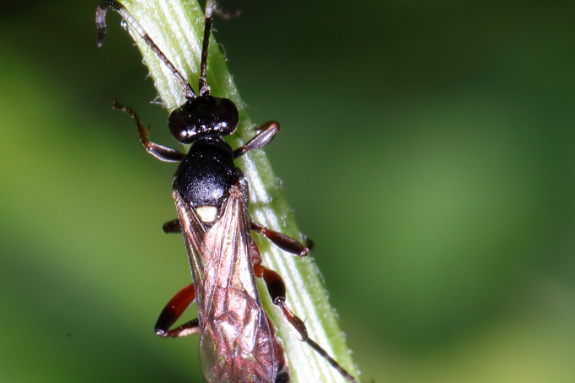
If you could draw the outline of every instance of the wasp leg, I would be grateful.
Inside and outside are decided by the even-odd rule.
[[[139,117],[134,110],[121,104],[115,100],[112,108],[122,110],[130,114],[135,119],[137,126],[140,140],[145,147],[146,151],[161,161],[170,162],[181,162],[185,158],[185,154],[178,151],[149,141],[149,129],[143,126]]]
[[[162,228],[165,234],[166,233],[181,233],[181,230],[179,218],[165,223]]]
[[[190,321],[172,330],[169,329],[192,303],[195,298],[194,284],[190,284],[178,292],[167,304],[162,311],[158,319],[154,328],[157,335],[170,338],[187,336],[192,334],[199,333],[199,323],[197,318]]]
[[[247,143],[243,146],[238,148],[234,151],[234,158],[237,158],[245,154],[250,151],[259,149],[269,144],[277,134],[280,130],[280,126],[278,122],[273,121],[265,123],[256,129],[259,133]]]
[[[304,257],[308,255],[310,251],[310,249],[294,239],[281,233],[272,230],[264,226],[252,221],[251,224],[251,230],[259,234],[266,236],[270,240],[277,246],[283,250],[301,257]],[[307,242],[306,240],[306,244],[309,243],[313,245],[313,242]]]
[[[261,258],[258,250],[257,254],[253,253],[253,246],[251,246],[253,266],[255,276],[264,279],[273,303],[281,309],[284,318],[294,329],[299,340],[306,343],[310,346],[318,353],[348,381],[354,383],[359,382],[342,367],[320,346],[308,336],[307,329],[303,321],[292,312],[287,306],[285,302],[286,298],[286,288],[282,278],[278,273],[265,267],[260,264]]]

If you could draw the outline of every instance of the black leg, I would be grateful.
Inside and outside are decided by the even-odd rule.
[[[259,149],[265,146],[270,143],[280,130],[280,126],[278,122],[273,121],[265,123],[256,129],[259,133],[247,143],[243,146],[238,148],[234,151],[234,157],[237,158],[246,153],[250,151]]]
[[[172,330],[169,329],[192,303],[195,298],[194,284],[190,284],[181,290],[170,300],[161,313],[154,328],[157,335],[164,337],[182,337],[197,333],[199,333],[199,324],[198,319],[194,319]]]
[[[308,255],[310,251],[310,249],[292,238],[281,233],[274,231],[263,226],[257,223],[252,221],[251,224],[251,230],[265,236],[273,242],[277,246],[283,250],[301,257],[304,257]]]
[[[163,225],[163,229],[164,233],[181,233],[181,230],[179,218],[171,221],[167,222]]]
[[[153,156],[162,161],[169,162],[180,162],[185,158],[185,154],[178,151],[149,141],[149,129],[143,126],[139,117],[134,110],[115,101],[113,105],[114,109],[120,109],[130,114],[135,119],[137,126],[140,140],[145,147],[148,153],[152,154]]]
[[[318,353],[348,381],[354,383],[359,382],[342,367],[320,346],[308,336],[307,329],[304,322],[291,311],[287,306],[285,302],[286,298],[286,293],[285,284],[278,273],[263,266],[257,260],[260,254],[252,254],[251,257],[253,261],[255,260],[253,268],[255,276],[264,279],[270,295],[274,304],[279,307],[282,312],[284,318],[295,330],[299,340],[306,343]]]

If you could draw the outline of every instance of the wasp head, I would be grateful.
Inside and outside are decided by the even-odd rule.
[[[184,144],[192,144],[200,138],[210,136],[221,136],[233,134],[236,130],[238,122],[238,111],[234,103],[230,99],[207,96],[202,96],[188,100],[182,107],[173,111],[170,116],[169,121],[169,129],[173,136],[180,142]]]

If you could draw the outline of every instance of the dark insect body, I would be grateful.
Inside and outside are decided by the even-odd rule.
[[[169,128],[173,136],[182,144],[192,144],[187,154],[150,142],[148,132],[132,109],[115,102],[114,108],[126,111],[135,119],[140,139],[149,153],[163,161],[180,163],[173,181],[173,194],[179,218],[164,224],[164,232],[182,232],[186,246],[194,282],[176,294],[164,308],[155,326],[156,334],[165,337],[179,337],[199,333],[201,364],[204,375],[210,383],[287,383],[291,381],[286,355],[273,323],[263,308],[255,281],[256,277],[264,279],[274,304],[280,308],[285,319],[295,330],[300,340],[307,343],[322,356],[348,381],[358,383],[325,350],[308,337],[305,324],[285,304],[286,294],[285,285],[279,274],[263,266],[259,250],[250,235],[250,230],[264,235],[284,251],[303,257],[311,250],[294,239],[269,229],[252,221],[248,213],[248,183],[242,171],[234,165],[234,159],[252,150],[259,149],[270,143],[280,128],[278,122],[270,122],[258,128],[258,134],[244,146],[233,150],[222,137],[235,133],[238,121],[238,110],[230,99],[212,97],[206,78],[207,52],[213,11],[222,12],[212,0],[207,0],[205,12],[205,24],[198,95],[127,10],[117,1],[104,1],[96,11],[96,22],[99,29],[98,45],[101,46],[106,32],[105,17],[108,8],[115,9],[147,43],[181,83],[187,102],[170,114]],[[194,300],[197,305],[199,317],[174,329],[170,328]]]

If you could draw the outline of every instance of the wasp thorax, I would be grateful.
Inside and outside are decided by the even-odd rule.
[[[169,121],[169,128],[173,136],[180,142],[186,144],[190,144],[194,142],[199,138],[211,135],[216,135],[220,136],[233,134],[236,129],[238,121],[238,112],[234,103],[228,99],[208,96],[204,96],[188,100],[182,107],[173,111],[170,116]]]

